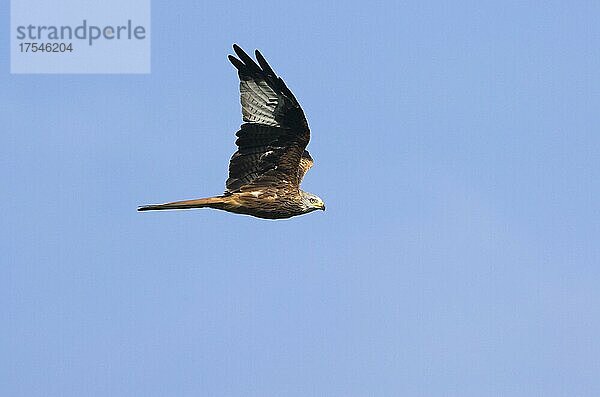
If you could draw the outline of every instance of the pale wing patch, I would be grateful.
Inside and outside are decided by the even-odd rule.
[[[246,122],[258,123],[273,126],[281,126],[275,119],[275,113],[278,102],[278,96],[268,85],[264,80],[242,80],[240,83],[240,88],[243,120]]]

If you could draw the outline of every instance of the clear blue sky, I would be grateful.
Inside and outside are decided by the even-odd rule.
[[[600,3],[591,1],[557,2],[397,2],[153,2],[151,75],[10,75],[8,57],[0,57],[0,170],[2,197],[1,260],[0,395],[5,396],[524,396],[600,396],[600,135]],[[316,162],[302,186],[324,198],[328,210],[276,223],[212,210],[137,214],[138,204],[205,196],[222,192],[240,114],[237,76],[226,58],[234,41],[249,51],[259,47],[304,105],[313,134],[309,148]],[[2,25],[8,32],[8,4],[2,4]],[[8,39],[0,41],[0,53],[8,54]]]

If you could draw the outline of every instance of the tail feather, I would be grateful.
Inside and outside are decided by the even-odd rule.
[[[188,209],[208,207],[215,208],[220,208],[224,202],[223,197],[208,197],[210,198],[205,198],[172,202],[168,203],[160,204],[146,205],[138,207],[137,211],[167,210]]]

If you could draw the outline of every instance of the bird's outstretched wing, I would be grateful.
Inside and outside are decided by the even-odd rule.
[[[313,162],[305,148],[310,140],[310,132],[304,113],[297,100],[281,78],[277,76],[258,50],[255,53],[258,64],[238,46],[234,44],[233,48],[239,59],[229,54],[229,59],[236,68],[240,79],[240,89],[243,121],[245,122],[236,134],[238,150],[232,156],[229,166],[229,177],[226,183],[227,192],[234,192],[241,189],[286,184],[298,187],[302,178]]]
[[[314,163],[312,158],[310,154],[307,150],[304,150],[304,152],[301,158],[298,170],[298,174],[299,182],[301,182],[304,176],[313,165]]]

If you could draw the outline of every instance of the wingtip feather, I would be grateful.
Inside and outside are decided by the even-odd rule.
[[[239,58],[244,64],[247,69],[252,72],[258,72],[262,70],[260,68],[253,59],[240,47],[238,45],[234,44],[233,48],[236,54]]]
[[[232,55],[228,55],[228,58],[229,60],[238,71],[242,69],[245,66],[243,62],[242,62],[238,59]]]
[[[271,75],[275,77],[276,75],[275,73],[264,57],[258,49],[255,50],[255,55],[258,62],[260,66],[266,73]]]

